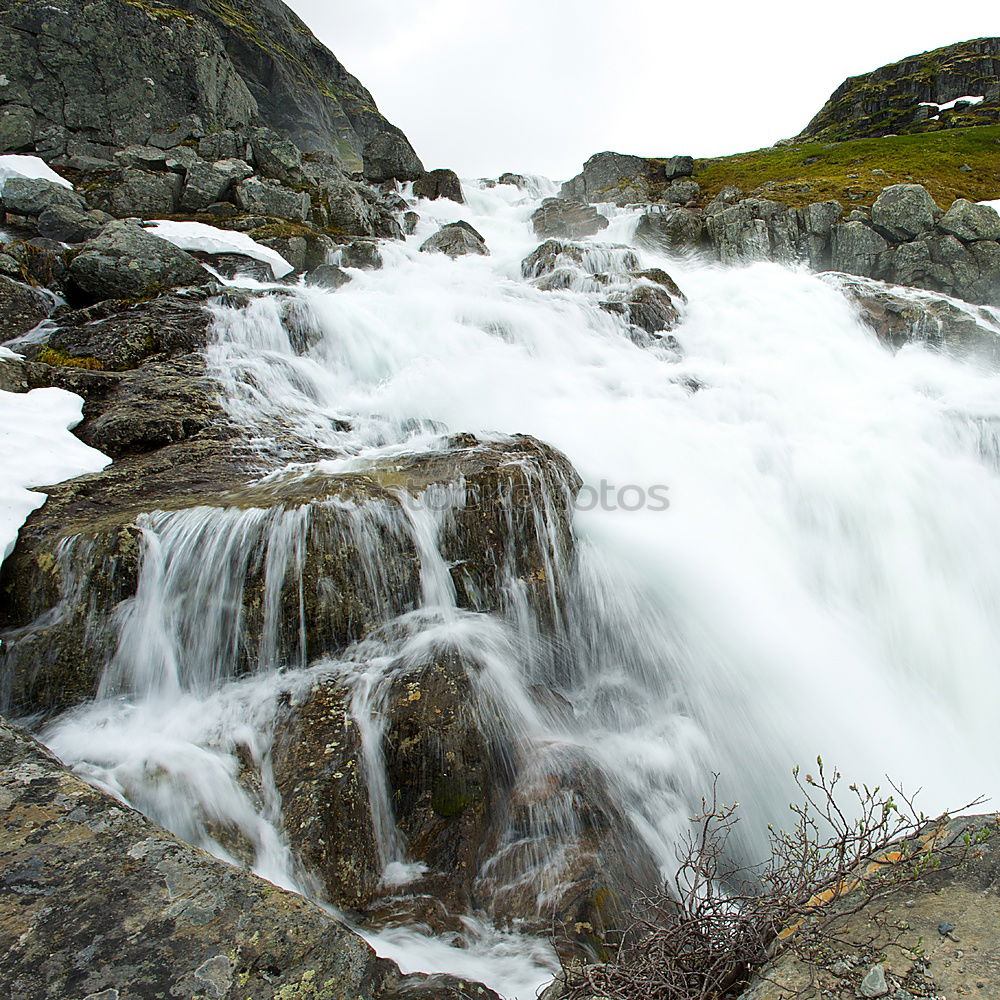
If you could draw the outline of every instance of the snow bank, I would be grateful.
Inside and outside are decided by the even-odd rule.
[[[39,178],[51,181],[73,190],[73,185],[54,171],[40,158],[32,155],[8,154],[0,156],[0,195],[7,179],[13,177]]]
[[[985,201],[978,202],[978,204],[988,207],[992,208],[1000,214],[1000,199],[995,200]]]
[[[31,488],[56,483],[85,473],[98,471],[110,463],[110,459],[73,436],[69,430],[82,420],[83,398],[58,388],[39,388],[26,393],[0,392],[0,453],[3,457],[0,478],[0,563],[8,556],[14,547],[19,529],[29,514],[43,504],[47,497]]]
[[[935,102],[920,102],[919,106],[935,108],[939,111],[946,111],[954,109],[958,104],[963,102],[973,106],[983,103],[985,96],[967,95],[952,100],[943,104],[938,104]]]
[[[276,251],[257,242],[244,233],[220,229],[204,223],[189,221],[156,220],[146,226],[149,231],[183,250],[203,252],[213,254],[233,253],[253,258],[270,265],[275,278],[285,277],[294,268]]]

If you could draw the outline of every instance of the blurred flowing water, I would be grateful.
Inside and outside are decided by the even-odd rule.
[[[254,870],[280,884],[324,900],[284,840],[280,799],[269,776],[269,747],[279,695],[307,690],[316,670],[337,671],[350,683],[385,878],[401,885],[424,877],[396,829],[380,755],[383,698],[393,676],[431,647],[455,648],[476,664],[480,710],[520,749],[522,769],[545,774],[583,759],[601,775],[635,842],[668,873],[687,821],[718,771],[725,798],[743,803],[742,848],[757,855],[766,848],[766,825],[784,819],[793,765],[823,756],[852,778],[877,783],[885,773],[915,790],[928,812],[995,791],[1000,764],[995,715],[1000,698],[1000,434],[1000,380],[987,369],[912,344],[894,354],[879,344],[835,281],[768,263],[725,269],[694,260],[669,260],[631,244],[638,213],[606,207],[612,226],[593,240],[578,277],[563,290],[541,291],[522,276],[521,261],[538,243],[528,219],[549,186],[537,179],[532,191],[466,184],[468,205],[421,201],[419,230],[404,243],[383,246],[384,270],[356,272],[342,291],[298,287],[291,311],[273,296],[239,310],[216,306],[218,338],[209,355],[229,412],[264,453],[281,454],[272,427],[344,457],[320,462],[322,472],[356,471],[375,459],[435,449],[447,433],[470,432],[487,441],[518,431],[564,451],[586,483],[574,520],[574,552],[547,536],[563,497],[542,487],[507,503],[527,505],[550,560],[551,614],[544,624],[511,573],[499,617],[460,610],[438,535],[466,499],[459,485],[433,506],[344,505],[343,517],[365,564],[356,567],[392,629],[372,635],[335,662],[309,663],[279,600],[280,583],[303,562],[308,510],[198,509],[147,516],[139,593],[117,610],[118,652],[106,668],[99,699],[50,723],[42,736],[60,757],[190,841],[235,862],[217,830],[236,828],[253,848]],[[364,934],[407,970],[447,971],[482,980],[508,996],[530,997],[556,966],[548,944],[469,914],[460,938],[436,937],[417,925]],[[675,342],[631,337],[624,320],[599,308],[604,286],[588,275],[622,273],[636,263],[668,270],[688,296]],[[569,799],[535,818],[534,841],[518,869],[543,896],[560,838],[573,836],[577,819]],[[386,537],[410,538],[421,556],[421,607],[399,608],[379,564]],[[492,256],[457,259],[417,251],[439,224],[466,218],[485,236]],[[262,638],[247,654],[238,596],[251,569],[265,578]],[[262,779],[253,799],[238,780],[246,747]],[[569,710],[554,712],[538,691],[554,691]]]

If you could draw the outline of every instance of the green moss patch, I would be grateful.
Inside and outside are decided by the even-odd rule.
[[[899,183],[923,183],[940,206],[946,209],[955,198],[964,197],[974,201],[1000,199],[1000,124],[919,134],[881,137],[840,142],[811,142],[764,149],[727,157],[697,160],[694,177],[701,186],[703,200],[708,203],[725,185],[734,185],[747,194],[755,194],[795,208],[833,198],[849,208],[870,207],[884,186]]]
[[[53,366],[75,368],[99,371],[105,370],[105,365],[95,357],[74,356],[57,348],[45,347],[37,355],[37,361]]]

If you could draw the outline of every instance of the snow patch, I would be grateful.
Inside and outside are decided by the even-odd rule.
[[[268,264],[277,280],[294,270],[285,258],[272,249],[257,242],[244,233],[220,229],[204,223],[188,221],[155,220],[145,226],[150,232],[183,250],[219,254],[231,253],[246,256]]]
[[[965,103],[974,106],[982,103],[986,98],[982,95],[968,95],[956,98],[951,101],[941,104],[934,102],[920,102],[919,106],[935,108],[939,111],[945,111],[952,110],[960,103]]]
[[[0,194],[2,194],[6,181],[11,177],[36,178],[51,181],[72,190],[73,186],[69,181],[59,175],[40,158],[32,155],[12,154],[0,155]]]
[[[982,201],[977,204],[994,209],[1000,215],[1000,199],[995,200]]]
[[[0,453],[3,457],[3,474],[0,478],[0,563],[13,551],[19,529],[29,514],[45,502],[46,496],[32,488],[52,484],[86,473],[99,471],[110,463],[110,458],[86,445],[69,432],[82,420],[83,398],[59,388],[39,388],[26,393],[0,392]]]

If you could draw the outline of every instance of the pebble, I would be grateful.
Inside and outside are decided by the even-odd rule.
[[[880,964],[872,966],[862,981],[859,990],[859,995],[864,998],[876,998],[884,996],[889,992],[884,967]]]

